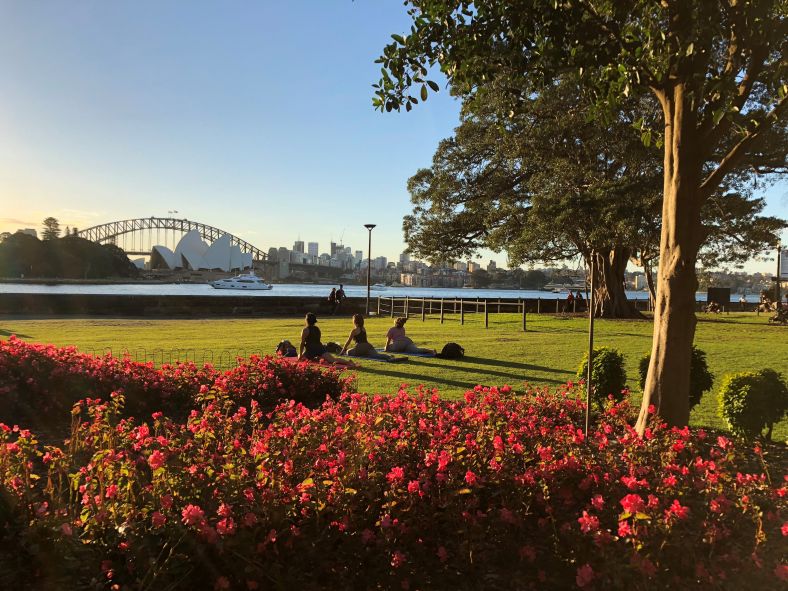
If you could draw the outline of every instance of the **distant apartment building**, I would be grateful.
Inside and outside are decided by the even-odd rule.
[[[458,261],[453,264],[453,268],[458,271],[467,271],[468,269],[468,265],[466,262]]]
[[[468,261],[467,268],[467,269],[469,273],[473,273],[481,269],[481,265],[472,261]]]
[[[303,253],[305,252],[304,247],[304,242],[300,240],[294,241],[293,252],[298,253]]]
[[[360,265],[363,259],[363,253],[361,250],[357,250],[356,252],[355,250],[354,261],[356,266]]]
[[[376,257],[373,262],[372,264],[372,268],[381,270],[386,268],[388,263],[387,259],[388,258],[380,256],[382,257]]]
[[[318,257],[319,255],[319,244],[316,242],[309,242],[307,246],[308,250],[308,254],[312,256],[313,257]]]
[[[410,262],[410,255],[407,253],[401,253],[399,256],[399,263],[403,265],[409,262]]]
[[[497,268],[496,262],[494,260],[490,260],[487,266],[487,270],[488,272],[492,272],[496,270]]]

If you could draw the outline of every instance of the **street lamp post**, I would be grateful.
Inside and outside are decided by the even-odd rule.
[[[370,310],[370,301],[371,279],[371,265],[372,261],[371,256],[371,232],[376,226],[376,224],[365,224],[364,226],[368,231],[369,238],[368,245],[368,258],[367,281],[366,313],[366,316],[369,316]]]
[[[781,242],[778,241],[777,246],[777,270],[776,268],[777,273],[775,279],[775,292],[776,310],[780,310],[782,302],[781,301],[781,274],[783,271],[781,268]]]

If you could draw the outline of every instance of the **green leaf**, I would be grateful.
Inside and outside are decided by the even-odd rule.
[[[421,91],[421,95],[420,93],[421,99],[422,101],[426,101],[428,96],[428,91],[426,86],[422,84]]]
[[[687,47],[686,52],[686,56],[690,56],[693,53],[694,49],[694,43],[690,43]]]
[[[435,92],[438,92],[439,90],[439,86],[436,82],[429,80],[428,79],[427,83],[431,89]]]
[[[401,35],[397,34],[392,34],[391,37],[397,42],[402,45],[406,44],[404,39]]]

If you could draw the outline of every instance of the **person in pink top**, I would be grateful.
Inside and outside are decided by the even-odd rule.
[[[407,320],[405,317],[400,317],[395,320],[394,326],[389,329],[386,335],[386,342],[385,351],[390,352],[397,352],[435,356],[437,353],[435,349],[423,348],[416,346],[412,340],[406,336],[404,326]]]

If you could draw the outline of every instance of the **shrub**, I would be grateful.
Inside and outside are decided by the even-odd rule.
[[[67,447],[41,447],[29,431],[0,426],[0,491],[5,491],[11,529],[0,526],[0,579],[6,588],[293,589],[509,589],[549,589],[777,588],[788,573],[784,563],[785,483],[766,479],[762,460],[751,448],[739,449],[724,437],[709,437],[705,432],[654,426],[640,439],[627,424],[635,415],[627,399],[608,408],[584,438],[582,392],[567,388],[530,390],[517,397],[506,388],[476,388],[460,400],[443,400],[433,391],[399,392],[392,396],[347,395],[312,410],[293,402],[279,405],[268,419],[255,401],[245,409],[219,395],[182,423],[158,414],[150,421],[124,420],[123,396],[81,403],[75,410],[75,427]]]
[[[47,436],[67,430],[70,424],[70,410],[75,403],[84,398],[108,400],[113,393],[123,393],[125,402],[124,412],[129,416],[148,416],[160,410],[175,420],[185,419],[191,409],[199,407],[200,399],[215,391],[223,392],[239,404],[248,405],[254,400],[270,411],[280,400],[289,399],[313,406],[321,404],[327,397],[336,398],[353,383],[334,368],[314,364],[296,363],[284,358],[252,356],[249,360],[238,359],[238,366],[222,374],[208,364],[197,366],[191,362],[167,364],[157,369],[150,363],[141,363],[109,355],[95,356],[80,353],[76,348],[28,343],[13,336],[6,341],[0,340],[0,420],[35,427]]]
[[[719,406],[720,414],[735,435],[748,439],[754,439],[762,435],[764,429],[767,429],[766,438],[771,439],[773,425],[781,420],[788,410],[788,387],[780,374],[770,369],[765,369],[755,372],[742,372],[726,376],[719,391]]]
[[[626,386],[626,375],[623,356],[618,350],[606,347],[602,347],[594,350],[592,369],[592,380],[593,384],[592,399],[597,406],[602,409],[608,396],[612,395],[614,400],[619,401],[623,399]],[[586,352],[577,374],[578,379],[583,380],[587,379],[588,361],[588,356]]]
[[[700,349],[693,346],[690,367],[690,410],[700,403],[703,394],[712,389],[714,376],[709,370],[706,360],[706,353]],[[640,387],[642,391],[644,389],[650,360],[650,354],[646,354],[640,361],[639,365]]]

